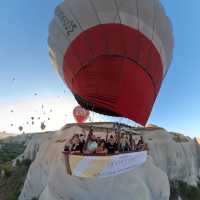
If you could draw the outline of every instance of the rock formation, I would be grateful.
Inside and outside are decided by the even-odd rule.
[[[32,198],[36,197],[40,200],[83,200],[96,199],[101,200],[108,199],[119,200],[124,199],[129,200],[168,200],[170,195],[169,180],[182,180],[192,185],[196,185],[200,174],[200,161],[199,157],[200,149],[199,145],[193,140],[180,134],[167,132],[167,131],[158,127],[144,128],[137,128],[136,132],[140,132],[144,136],[144,140],[149,144],[149,157],[146,163],[142,166],[130,172],[113,177],[105,178],[94,178],[83,179],[70,176],[67,174],[64,156],[62,154],[63,148],[66,140],[70,138],[75,133],[79,133],[83,131],[83,129],[76,125],[70,125],[57,132],[44,135],[41,134],[42,139],[31,139],[23,156],[21,157],[31,158],[33,162],[30,168],[21,194],[18,200],[32,200]],[[105,123],[99,126],[112,126],[112,124]]]

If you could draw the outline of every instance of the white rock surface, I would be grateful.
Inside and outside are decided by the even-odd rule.
[[[14,160],[13,161],[13,166],[15,166],[18,159],[20,161],[27,159],[33,161],[35,159],[41,145],[43,143],[48,140],[50,140],[54,132],[48,132],[46,133],[40,133],[42,134],[36,133],[37,134],[17,136],[17,139],[15,141],[22,143],[22,142],[25,143],[26,147],[26,148],[23,154],[19,156]]]
[[[79,133],[83,131],[79,126],[71,126],[73,127],[49,135],[43,136],[43,139],[33,140],[29,144],[25,153],[24,157],[29,157],[35,159],[30,168],[21,194],[18,200],[30,200],[34,197],[39,197],[39,200],[94,200],[92,199],[102,200],[106,199],[115,200],[168,200],[170,193],[168,175],[170,179],[183,180],[195,186],[199,174],[200,164],[199,154],[200,150],[199,145],[189,138],[185,138],[184,136],[178,136],[179,142],[177,142],[173,139],[174,135],[165,131],[164,129],[154,128],[156,129],[138,129],[144,136],[144,140],[148,142],[150,150],[150,155],[147,162],[142,166],[136,169],[131,172],[110,178],[96,179],[83,179],[70,176],[66,173],[65,161],[62,152],[65,142],[65,140],[75,133]],[[39,150],[35,158],[35,154],[36,150]]]
[[[199,177],[200,177],[200,155],[199,151],[200,149],[199,145],[197,145],[195,141],[188,137],[178,134],[166,132],[164,129],[156,129],[158,130],[146,131],[143,132],[145,140],[148,144],[150,150],[150,154],[154,161],[155,165],[161,169],[166,172],[170,180],[181,180],[191,185],[196,185]],[[176,137],[181,141],[175,141]]]

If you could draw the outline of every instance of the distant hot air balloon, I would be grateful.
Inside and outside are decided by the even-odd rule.
[[[78,106],[74,108],[73,113],[75,119],[78,123],[82,123],[86,121],[88,118],[90,113],[89,112],[89,111],[80,106]]]
[[[46,127],[45,123],[43,121],[41,124],[41,130],[44,130]]]
[[[164,78],[172,61],[173,44],[172,27],[169,18],[166,16],[165,11],[159,0],[92,0],[65,0],[55,9],[55,16],[50,25],[48,42],[49,44],[49,54],[60,75],[71,91],[80,105],[85,108],[96,112],[108,115],[128,118],[141,124],[145,125],[148,119]]]
[[[19,126],[19,130],[20,132],[24,129],[23,128],[22,126]]]

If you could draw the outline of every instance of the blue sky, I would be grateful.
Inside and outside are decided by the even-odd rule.
[[[1,82],[0,87],[0,104],[4,105],[7,104],[11,105],[21,101],[32,101],[34,93],[38,93],[38,98],[42,99],[59,96],[66,96],[66,103],[74,101],[72,96],[56,73],[50,62],[48,54],[47,38],[48,34],[48,25],[52,17],[55,6],[62,1],[58,0],[13,0],[11,1],[2,1],[0,8],[0,78]],[[157,124],[166,128],[172,131],[178,131],[191,136],[200,135],[200,77],[199,79],[200,71],[200,11],[199,13],[200,4],[199,0],[187,1],[175,0],[177,1],[162,0],[167,13],[173,22],[175,43],[174,56],[172,64],[168,74],[164,82],[150,118],[149,123]],[[0,109],[0,120],[2,118]],[[64,94],[64,89],[68,92]]]
[[[12,2],[8,1],[1,1],[0,14],[1,23],[0,30],[0,61],[1,59],[0,78],[2,83],[0,87],[1,95],[0,101],[20,99],[23,97],[28,97],[33,93],[38,91],[42,94],[50,94],[59,93],[62,87],[60,79],[55,74],[54,70],[51,65],[48,55],[47,39],[48,33],[48,24],[53,15],[53,11],[55,7],[60,1],[34,0],[13,0]],[[10,92],[12,82],[11,81],[14,76],[16,81]]]

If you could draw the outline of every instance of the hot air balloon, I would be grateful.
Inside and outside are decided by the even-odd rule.
[[[22,126],[18,126],[20,127],[18,128],[20,132],[23,131],[23,127]]]
[[[78,123],[82,123],[86,121],[88,118],[90,113],[89,112],[89,111],[80,106],[78,106],[74,108],[73,113],[75,119]]]
[[[49,46],[49,53],[52,61],[60,75],[71,91],[80,105],[85,108],[99,113],[114,116],[125,117],[143,125],[145,125],[149,117],[164,78],[171,63],[173,50],[173,43],[172,26],[168,17],[166,16],[165,11],[159,0],[74,0],[66,0],[56,8],[54,17],[50,25],[48,42]]]
[[[45,130],[46,126],[44,122],[41,122],[41,127],[40,125],[41,129],[41,130]]]

